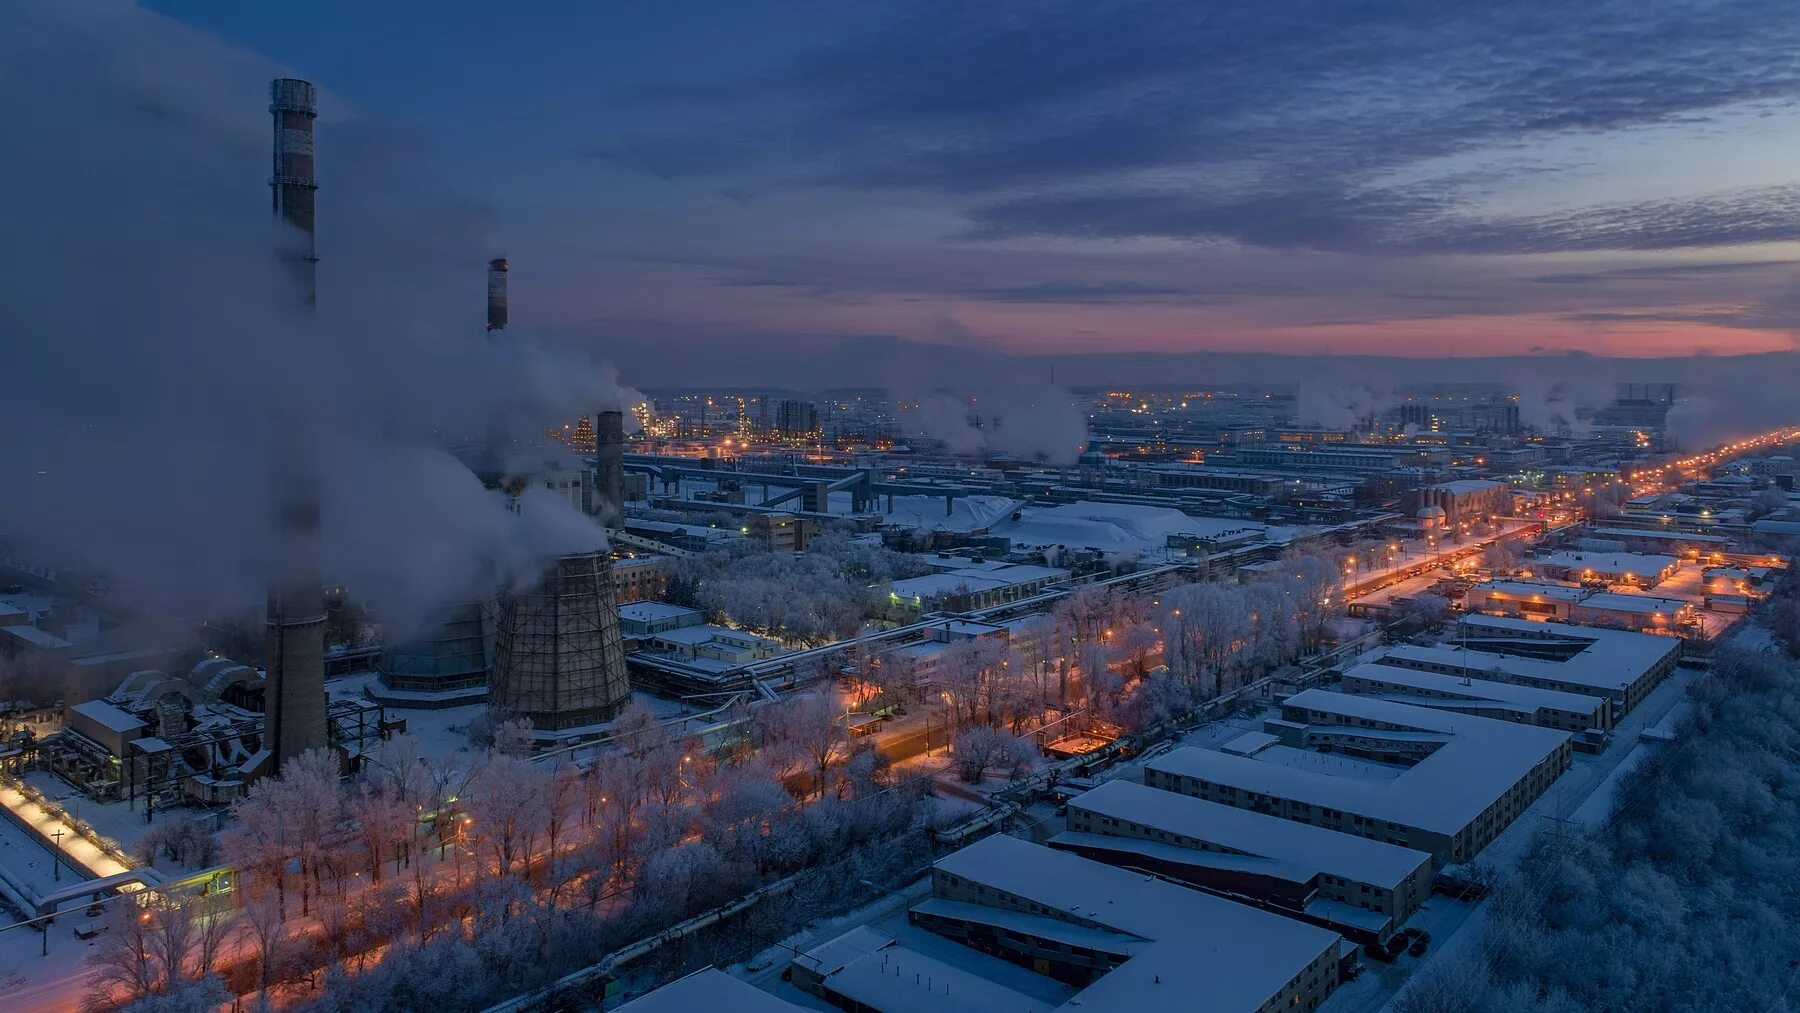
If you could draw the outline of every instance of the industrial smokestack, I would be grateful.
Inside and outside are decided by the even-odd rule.
[[[315,217],[317,181],[314,177],[314,123],[317,113],[316,92],[312,82],[295,79],[276,79],[271,83],[269,109],[273,119],[273,168],[270,180],[273,212],[301,231],[304,237],[303,245],[285,254],[285,258],[293,263],[308,305],[316,300],[315,275],[316,262]]]
[[[487,280],[487,318],[486,327],[489,332],[506,329],[508,320],[508,282],[509,264],[505,258],[496,258],[488,261]]]
[[[597,474],[597,503],[596,516],[603,525],[620,526],[623,521],[623,457],[624,449],[623,412],[614,410],[599,412],[596,417],[595,435]]]
[[[328,746],[323,664],[325,612],[322,589],[316,566],[320,507],[315,453],[304,421],[291,417],[276,417],[269,467],[276,513],[273,522],[278,558],[267,596],[265,628],[268,691],[265,697],[265,744],[272,774],[287,760],[307,750]],[[316,246],[314,240],[316,182],[314,178],[313,127],[317,112],[315,90],[309,81],[277,78],[270,86],[270,109],[273,119],[274,173],[270,179],[273,212],[302,231],[303,246],[282,251],[283,259],[293,264],[307,306],[315,305]]]

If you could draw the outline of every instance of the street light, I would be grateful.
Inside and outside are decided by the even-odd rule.
[[[56,848],[53,854],[53,881],[60,881],[60,862],[61,847],[60,842],[65,833],[64,829],[58,828],[51,835],[55,840],[56,844]]]

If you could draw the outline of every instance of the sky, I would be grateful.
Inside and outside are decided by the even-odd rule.
[[[479,316],[480,263],[498,253],[512,260],[512,317],[593,346],[638,387],[733,378],[776,383],[805,361],[892,361],[892,349],[928,345],[1016,355],[1249,352],[1307,355],[1684,357],[1794,352],[1800,286],[1800,9],[1783,0],[1582,0],[1189,3],[1098,0],[1041,3],[793,2],[244,4],[235,0],[147,0],[146,31],[183,31],[318,82],[327,92],[319,130],[321,230],[332,229],[333,125],[390,130],[485,217],[484,249],[469,249],[471,316]],[[261,96],[246,96],[243,117],[262,119]]]

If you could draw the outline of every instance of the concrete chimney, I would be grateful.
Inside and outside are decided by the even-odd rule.
[[[623,457],[624,449],[623,412],[615,410],[599,412],[596,416],[595,435],[597,472],[596,487],[596,515],[601,524],[618,527],[623,521]]]
[[[309,306],[316,300],[315,274],[317,261],[315,231],[316,193],[318,188],[314,173],[314,123],[317,114],[316,91],[311,82],[295,79],[276,79],[271,83],[269,108],[273,121],[273,166],[270,180],[273,212],[299,230],[303,237],[293,249],[284,252],[284,259],[293,264]]]
[[[324,677],[324,598],[317,567],[320,511],[316,452],[303,419],[276,418],[269,467],[275,515],[272,519],[278,554],[267,597],[265,623],[267,679],[264,745],[270,756],[269,773],[277,773],[284,762],[309,749],[328,747]],[[304,80],[276,79],[270,84],[270,111],[273,121],[272,210],[304,237],[280,254],[293,267],[307,307],[316,303],[315,195],[313,129],[317,111],[315,86]]]
[[[491,332],[505,329],[508,322],[508,284],[509,264],[505,258],[496,258],[488,261],[487,276],[487,310],[486,329]]]

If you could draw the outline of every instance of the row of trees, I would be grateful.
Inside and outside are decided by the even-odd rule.
[[[935,652],[898,651],[851,665],[881,698],[904,704],[941,703],[949,724],[958,731],[957,752],[969,754],[964,777],[995,767],[1019,770],[1020,749],[988,735],[966,735],[969,730],[994,729],[1016,737],[1052,720],[1074,718],[1067,730],[1079,732],[1086,723],[1101,722],[1127,730],[1149,727],[1177,718],[1316,648],[1328,636],[1338,611],[1339,568],[1331,559],[1297,554],[1272,574],[1248,584],[1192,583],[1158,595],[1133,594],[1096,586],[1077,588],[1042,617],[1013,627],[1006,639],[983,637],[956,641]]]
[[[1770,1009],[1786,1006],[1781,997],[1796,983],[1794,954],[1800,943],[1800,898],[1790,884],[1800,880],[1800,699],[1792,690],[1800,669],[1775,654],[1723,647],[1708,678],[1693,690],[1695,709],[1674,746],[1656,754],[1624,783],[1606,828],[1588,837],[1545,835],[1490,900],[1488,928],[1473,955],[1429,966],[1395,1004],[1404,1013],[1519,1011]]]
[[[641,710],[620,720],[629,749],[600,754],[587,764],[533,762],[521,753],[519,727],[498,727],[488,752],[433,757],[404,735],[382,744],[355,777],[340,777],[334,756],[321,751],[301,755],[251,791],[222,842],[226,860],[237,868],[240,903],[212,910],[219,898],[124,905],[93,957],[100,974],[90,999],[95,1007],[214,994],[209,978],[222,978],[236,995],[286,984],[304,996],[322,971],[335,983],[312,1002],[321,1008],[465,1010],[546,980],[772,879],[864,849],[907,845],[923,824],[919,790],[896,781],[880,753],[848,744],[839,712],[823,697],[803,697],[744,715],[745,742],[761,737],[768,747],[708,751],[695,741],[672,738]]]

